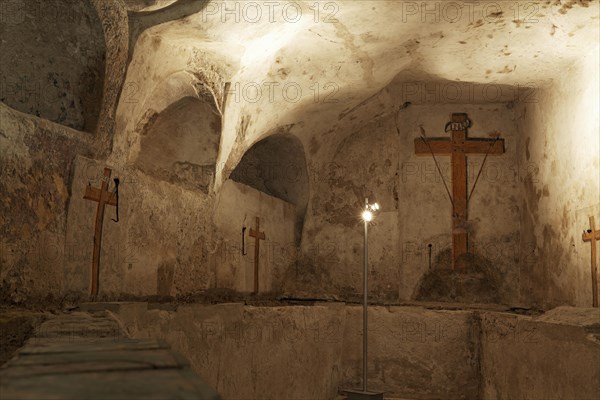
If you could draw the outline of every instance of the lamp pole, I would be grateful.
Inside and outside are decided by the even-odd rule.
[[[368,344],[368,225],[369,221],[364,218],[364,253],[363,290],[363,391],[367,393],[367,366]],[[368,210],[368,197],[365,200],[365,210]]]
[[[373,218],[375,212],[379,210],[379,206],[377,203],[371,204],[368,203],[368,197],[365,200],[365,207],[362,214],[362,218],[364,222],[364,252],[363,275],[363,364],[362,391],[352,390],[346,390],[347,400],[383,400],[383,392],[368,392],[368,370],[367,372],[368,360],[368,224]]]

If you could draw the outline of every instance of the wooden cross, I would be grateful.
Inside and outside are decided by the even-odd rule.
[[[598,307],[598,285],[597,278],[596,255],[596,241],[600,239],[600,229],[595,229],[595,220],[594,216],[589,216],[590,229],[582,233],[582,238],[584,242],[591,242],[591,271],[592,281],[593,303],[593,307]]]
[[[254,289],[253,293],[258,293],[259,287],[259,258],[260,244],[260,240],[266,240],[265,232],[260,232],[260,221],[259,217],[256,217],[256,230],[250,228],[249,235],[255,238],[255,243],[254,266]]]
[[[109,168],[104,168],[104,174],[100,189],[88,185],[85,192],[84,199],[98,202],[96,214],[94,238],[94,242],[91,277],[91,297],[96,298],[98,291],[99,263],[102,234],[102,230],[105,205],[117,206],[115,193],[111,193],[107,191],[108,187],[108,183],[112,172]]]
[[[440,155],[451,156],[452,178],[453,228],[452,232],[453,244],[453,261],[452,266],[454,270],[459,258],[468,252],[467,222],[468,218],[467,175],[467,154],[491,154],[496,155],[505,153],[504,139],[467,138],[467,132],[470,122],[465,113],[453,113],[451,122],[447,126],[451,132],[451,138],[435,138],[429,139],[421,138],[415,139],[415,154],[419,156],[434,155]]]

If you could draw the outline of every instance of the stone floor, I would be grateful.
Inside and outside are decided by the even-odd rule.
[[[189,367],[188,362],[161,340],[145,339],[139,340],[128,338],[115,319],[107,312],[74,312],[53,317],[40,325],[34,335],[16,355],[0,368],[0,400],[23,399],[74,399],[145,399],[219,399],[218,395],[201,381]]]

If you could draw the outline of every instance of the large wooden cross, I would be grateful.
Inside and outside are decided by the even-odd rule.
[[[116,197],[115,193],[108,192],[108,183],[112,172],[110,168],[105,168],[101,188],[96,188],[89,185],[86,188],[84,199],[98,202],[96,214],[94,237],[94,242],[91,277],[91,288],[90,293],[93,298],[97,297],[98,290],[99,268],[99,262],[101,245],[103,221],[105,205],[109,205],[116,206]]]
[[[465,113],[453,113],[451,122],[447,126],[451,132],[451,138],[421,138],[415,139],[415,153],[420,156],[435,155],[451,156],[452,176],[452,196],[453,210],[452,215],[453,227],[452,231],[453,245],[453,261],[452,266],[454,269],[460,257],[468,253],[468,246],[467,223],[468,218],[467,175],[467,162],[466,158],[468,154],[488,154],[497,155],[505,152],[503,139],[467,138],[467,132],[470,122]]]
[[[255,243],[254,266],[254,289],[253,293],[258,293],[259,287],[259,260],[260,244],[260,240],[266,240],[265,232],[260,232],[260,221],[259,217],[256,217],[256,230],[251,228],[249,234],[250,236],[255,238]]]
[[[595,220],[594,216],[589,216],[590,229],[582,233],[582,238],[584,242],[591,242],[591,273],[592,281],[593,303],[593,307],[598,307],[598,285],[597,278],[596,255],[596,241],[600,239],[600,229],[595,229]]]

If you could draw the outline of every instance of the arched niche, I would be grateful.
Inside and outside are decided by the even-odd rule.
[[[88,0],[49,1],[45,0],[11,0],[2,6],[3,12],[0,30],[3,39],[0,43],[0,69],[2,73],[0,85],[0,101],[17,110],[83,131],[94,132],[101,108],[106,52],[103,29],[94,7]]]
[[[156,116],[146,125],[141,134],[140,151],[135,162],[136,166],[146,173],[158,179],[178,184],[189,189],[195,189],[207,192],[213,178],[218,151],[221,132],[221,117],[215,113],[212,105],[195,97],[184,97],[168,107]]]
[[[290,134],[275,134],[256,143],[246,152],[237,166],[230,175],[231,180],[244,184],[267,194],[281,199],[296,206],[296,213],[295,238],[297,243],[300,241],[308,199],[309,191],[308,173],[303,145],[298,138]]]

